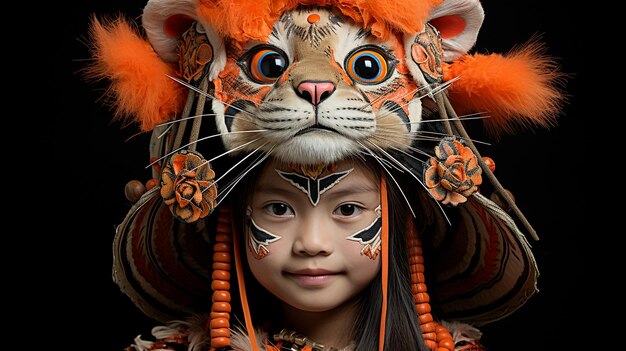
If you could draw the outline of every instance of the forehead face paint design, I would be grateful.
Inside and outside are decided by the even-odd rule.
[[[269,253],[268,245],[271,243],[281,239],[281,237],[273,234],[266,230],[258,226],[250,216],[248,219],[249,226],[248,245],[250,251],[257,260],[261,259],[268,255]],[[249,217],[252,211],[249,207],[247,211]]]
[[[363,249],[361,250],[361,254],[366,256],[373,260],[377,257],[381,250],[381,242],[382,244],[381,235],[382,227],[381,206],[379,205],[375,210],[377,217],[369,226],[345,238],[348,240],[356,241],[364,245]]]
[[[313,178],[293,172],[285,172],[278,169],[275,169],[279,176],[291,184],[305,193],[308,197],[312,205],[315,206],[319,203],[320,196],[335,185],[353,171],[353,168],[344,171],[336,172],[320,178]]]

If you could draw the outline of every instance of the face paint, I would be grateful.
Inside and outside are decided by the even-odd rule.
[[[381,213],[381,206],[379,205],[375,210],[377,217],[369,226],[345,238],[348,240],[356,241],[364,245],[363,249],[361,251],[361,255],[365,255],[371,259],[375,259],[380,252],[382,240],[381,239],[382,220]]]
[[[304,176],[298,173],[290,172],[286,172],[276,169],[275,170],[280,176],[282,178],[308,195],[308,197],[312,205],[315,206],[318,204],[320,196],[325,192],[330,189],[349,174],[354,169],[352,168],[345,171],[338,172],[329,174],[329,175],[319,178],[313,178],[308,176]]]
[[[263,258],[269,254],[269,250],[267,246],[271,243],[281,239],[281,237],[273,234],[259,227],[250,216],[251,214],[251,210],[252,209],[248,208],[247,212],[249,224],[248,245],[250,251],[257,260],[259,260]]]

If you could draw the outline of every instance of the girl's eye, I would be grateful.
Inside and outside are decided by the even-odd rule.
[[[288,216],[293,215],[293,210],[287,205],[283,203],[272,203],[265,206],[264,205],[264,210],[270,214],[276,216]]]
[[[344,204],[340,206],[334,211],[334,214],[342,216],[347,217],[353,216],[361,212],[362,208],[360,206],[353,204]]]
[[[391,70],[388,63],[388,58],[380,52],[370,47],[366,47],[358,50],[348,56],[346,63],[346,71],[351,78],[360,83],[365,84],[377,84],[387,79]]]
[[[288,61],[285,54],[277,48],[260,47],[259,49],[253,50],[247,61],[249,76],[255,81],[262,84],[275,82],[285,71],[288,65]]]

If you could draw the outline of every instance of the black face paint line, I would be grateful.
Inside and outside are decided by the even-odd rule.
[[[382,220],[380,209],[382,207],[378,206],[375,210],[378,216],[369,226],[357,232],[346,237],[347,240],[355,241],[360,243],[364,246],[361,252],[362,255],[366,255],[371,259],[375,259],[380,251],[381,244]]]
[[[286,172],[276,169],[275,170],[279,175],[282,178],[308,195],[310,201],[313,206],[316,206],[319,202],[320,196],[335,185],[353,171],[353,167],[351,169],[344,171],[330,174],[324,177],[316,179],[292,172]]]
[[[249,218],[249,226],[250,230],[248,244],[250,250],[253,255],[256,259],[261,259],[269,254],[269,249],[266,247],[271,243],[281,239],[281,237],[273,234],[261,228],[256,224],[252,218]]]

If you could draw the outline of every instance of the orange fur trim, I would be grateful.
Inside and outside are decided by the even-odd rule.
[[[482,55],[478,54],[465,56],[451,64],[444,65],[444,81],[459,77],[449,88],[450,99],[459,115],[477,112],[488,114],[489,118],[485,119],[485,127],[490,135],[496,137],[501,133],[514,133],[517,127],[527,128],[536,126],[547,127],[555,125],[564,97],[558,87],[563,77],[553,59],[545,55],[544,45],[532,39],[530,42],[515,49],[505,56],[498,54]]]
[[[417,33],[421,31],[432,8],[444,0],[389,0],[385,1],[375,0],[201,0],[197,11],[204,21],[211,23],[219,33],[240,42],[244,42],[251,39],[262,41],[266,41],[275,22],[283,12],[293,9],[299,5],[328,7],[333,6],[339,9],[343,14],[366,27],[371,28],[372,34],[383,39],[388,39],[394,32],[405,33]]]
[[[139,124],[142,131],[148,131],[152,129],[158,124],[175,118],[177,112],[181,111],[184,101],[185,95],[182,87],[166,75],[175,75],[175,69],[158,58],[150,44],[139,35],[137,29],[131,26],[130,22],[122,18],[100,22],[94,15],[91,21],[90,31],[91,49],[94,60],[85,70],[86,79],[95,80],[110,80],[110,85],[106,93],[107,102],[115,109],[114,119],[130,119]]]

